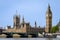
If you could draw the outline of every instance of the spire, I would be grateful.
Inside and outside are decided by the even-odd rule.
[[[50,4],[48,4],[48,9],[50,9]]]
[[[16,16],[18,13],[16,9],[16,11]]]
[[[47,13],[51,13],[50,4],[48,4],[48,6]]]
[[[19,15],[17,9],[16,12],[15,17],[20,17],[20,13]]]
[[[40,29],[40,26],[39,27]]]
[[[35,29],[37,27],[36,20],[35,22]]]
[[[24,21],[24,17],[23,15],[22,22],[22,23],[26,22]]]

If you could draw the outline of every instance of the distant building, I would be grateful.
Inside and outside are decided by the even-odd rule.
[[[57,25],[58,29],[59,28],[58,32],[60,32],[60,19]]]

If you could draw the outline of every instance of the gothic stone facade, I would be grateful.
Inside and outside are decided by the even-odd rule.
[[[36,33],[41,32],[45,32],[43,31],[50,33],[50,32],[52,25],[52,13],[50,9],[50,5],[48,5],[48,8],[46,14],[46,25],[45,29],[43,28],[37,28],[37,25],[35,21],[35,27],[31,27],[30,24],[31,23],[26,23],[24,20],[24,16],[22,19],[22,24],[20,21],[20,15],[14,15],[13,20],[13,27],[12,29],[9,25],[7,29],[5,29],[7,30],[3,32],[12,32],[25,33],[34,33],[32,32]]]

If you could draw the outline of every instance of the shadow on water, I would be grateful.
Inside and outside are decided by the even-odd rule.
[[[9,35],[5,38],[13,38],[13,36]]]
[[[46,38],[46,40],[53,40],[53,38]]]
[[[60,38],[0,38],[0,40],[60,40]]]

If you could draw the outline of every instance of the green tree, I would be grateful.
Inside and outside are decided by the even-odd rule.
[[[54,33],[58,31],[58,29],[59,31],[58,26],[53,26],[51,29],[51,33]]]

